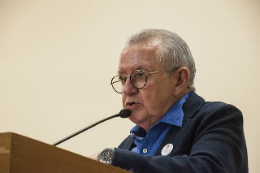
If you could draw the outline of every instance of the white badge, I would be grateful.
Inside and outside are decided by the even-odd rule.
[[[173,149],[173,145],[172,144],[168,144],[164,146],[161,152],[161,154],[165,156],[169,154],[169,152],[170,154]]]

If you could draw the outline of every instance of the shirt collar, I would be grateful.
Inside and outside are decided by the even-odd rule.
[[[186,94],[174,104],[166,114],[158,123],[162,122],[167,124],[174,125],[181,127],[182,127],[182,123],[184,115],[182,107],[186,100],[189,96],[190,92],[189,92]]]
[[[171,125],[175,125],[181,127],[182,127],[182,123],[184,115],[182,107],[188,97],[189,97],[190,93],[189,91],[187,94],[186,94],[173,105],[162,119],[155,124],[154,126],[160,123],[163,123]],[[142,128],[137,125],[133,127],[130,132],[133,136],[142,136],[144,137],[146,133],[146,131]]]

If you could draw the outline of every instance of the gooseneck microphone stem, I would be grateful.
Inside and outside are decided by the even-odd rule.
[[[54,143],[53,145],[56,146],[79,134],[99,124],[110,119],[117,117],[126,118],[130,116],[131,115],[131,111],[127,109],[123,109],[125,110],[121,110],[119,114],[114,115],[101,120],[86,127],[70,135],[69,136],[62,139]]]
[[[115,115],[114,115],[99,121],[88,126],[74,133],[67,137],[66,137],[63,139],[59,141],[58,141],[52,145],[56,146],[60,144],[65,141],[66,141],[71,138],[91,128],[105,121],[119,116],[119,114]]]

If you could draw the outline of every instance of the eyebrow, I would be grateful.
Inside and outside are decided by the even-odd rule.
[[[142,65],[139,66],[132,71],[139,70],[145,70],[150,71],[152,70]],[[118,75],[125,74],[124,72],[118,71]]]

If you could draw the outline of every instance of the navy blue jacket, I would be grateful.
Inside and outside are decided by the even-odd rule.
[[[172,126],[162,143],[155,154],[155,156],[143,156],[130,151],[134,146],[133,139],[130,135],[116,148],[112,165],[138,173],[248,173],[248,159],[243,127],[243,119],[242,114],[235,106],[220,102],[207,102],[202,98],[198,96],[195,92],[191,92],[189,97],[183,106],[184,116],[182,127]],[[161,155],[162,148],[168,144],[172,144],[174,147],[171,153],[165,157]]]

